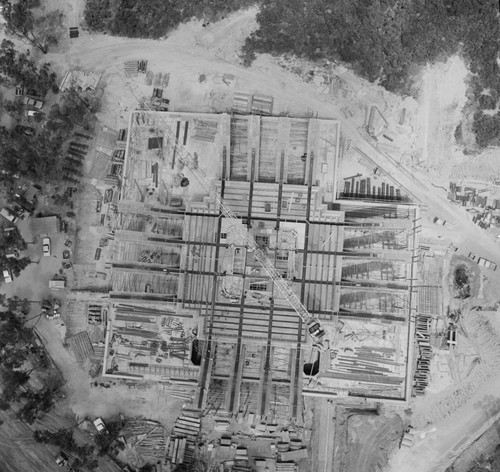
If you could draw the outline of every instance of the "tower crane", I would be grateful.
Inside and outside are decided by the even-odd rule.
[[[231,229],[235,231],[240,241],[264,269],[280,293],[289,303],[306,325],[308,335],[312,338],[314,345],[321,351],[326,350],[325,341],[326,333],[317,317],[310,314],[288,282],[282,278],[280,274],[263,250],[260,249],[253,236],[241,222],[233,211],[215,189],[205,174],[198,166],[198,160],[192,156],[185,146],[179,140],[166,121],[157,110],[151,107],[147,101],[143,101],[144,108],[155,116],[158,121],[163,125],[163,129],[168,137],[176,146],[178,160],[189,169],[213,201],[215,201],[224,217],[234,224]],[[118,75],[134,97],[140,102],[142,93],[136,84],[126,82],[118,70]]]

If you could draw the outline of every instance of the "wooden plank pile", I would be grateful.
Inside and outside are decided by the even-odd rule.
[[[233,101],[231,110],[234,112],[239,113],[247,114],[250,110],[250,104],[252,99],[252,95],[247,93],[241,92],[235,92],[233,96]]]
[[[278,453],[278,458],[279,462],[283,462],[298,461],[303,459],[307,459],[308,455],[308,451],[307,448],[300,448],[302,449],[291,450],[286,452],[280,453]]]
[[[129,61],[125,62],[124,67],[125,76],[130,77],[134,77],[138,76],[138,62],[136,61]]]
[[[194,456],[196,441],[198,435],[199,435],[201,424],[200,418],[185,415],[181,415],[176,421],[168,445],[167,456],[172,463],[177,464],[190,464]]]
[[[432,350],[430,342],[430,337],[431,315],[419,313],[416,319],[416,337],[418,348],[418,354],[414,378],[413,395],[425,395],[425,390],[429,383],[430,377],[430,364],[432,356]]]
[[[298,470],[298,464],[294,462],[277,462],[275,467],[275,471],[278,472],[297,472]]]
[[[265,95],[258,94],[254,94],[251,107],[251,113],[253,114],[268,115],[272,115],[273,105],[273,97]]]
[[[231,471],[234,472],[253,472],[254,470],[251,466],[243,464],[237,464],[233,466],[232,465]]]
[[[83,331],[73,336],[68,338],[67,340],[76,358],[79,362],[89,357],[93,356],[94,350],[87,331]]]
[[[167,445],[165,439],[165,434],[164,427],[158,422],[151,420],[146,420],[138,418],[133,418],[127,420],[123,429],[123,435],[128,444],[134,449],[136,454],[147,462],[151,463],[155,463],[164,459]]]
[[[195,120],[195,125],[194,134],[192,135],[192,139],[209,142],[215,142],[215,137],[217,133],[218,127],[218,122],[216,121],[199,120]]]

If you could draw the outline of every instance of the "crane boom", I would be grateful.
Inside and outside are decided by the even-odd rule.
[[[323,343],[326,333],[317,318],[313,317],[302,303],[287,281],[283,279],[278,271],[262,249],[258,245],[253,236],[240,221],[234,212],[215,189],[203,171],[199,169],[197,161],[179,140],[159,112],[144,101],[142,105],[162,123],[162,128],[176,146],[177,154],[179,161],[188,168],[214,201],[225,218],[234,223],[231,229],[237,233],[239,240],[262,266],[280,293],[289,303],[306,325],[308,334],[312,338],[315,345],[321,350],[325,349]],[[134,97],[139,101],[141,93],[137,86],[129,82],[124,82]]]

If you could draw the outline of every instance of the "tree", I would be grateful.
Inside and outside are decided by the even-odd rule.
[[[40,5],[40,0],[19,0],[18,2],[13,4],[10,9],[6,9],[7,14],[5,15],[6,23],[6,29],[8,34],[14,35],[24,40],[29,44],[37,48],[45,54],[48,52],[47,44],[43,44],[41,40],[37,36],[34,31],[35,25],[35,21],[32,10]]]
[[[16,316],[25,315],[29,314],[31,307],[31,303],[26,299],[22,299],[16,296],[7,299],[7,306],[10,311]]]
[[[8,370],[2,367],[1,371],[2,383],[2,393],[1,397],[3,402],[10,403],[14,398],[16,393],[20,386],[24,385],[28,380],[31,372],[25,372],[17,370]]]
[[[500,112],[494,115],[488,115],[478,111],[474,116],[473,130],[476,136],[476,141],[479,147],[483,148],[493,144],[498,144],[500,140]]]

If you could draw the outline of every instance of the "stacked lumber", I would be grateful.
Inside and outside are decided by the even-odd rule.
[[[194,134],[192,135],[192,139],[209,142],[214,142],[218,129],[218,121],[199,120],[195,120],[195,125]]]
[[[252,99],[252,95],[247,93],[241,92],[235,92],[233,97],[232,110],[233,112],[247,114],[250,110],[250,104]]]
[[[128,77],[136,77],[138,74],[138,62],[136,61],[128,61],[124,63],[124,68],[125,76]]]
[[[430,379],[430,364],[432,356],[432,350],[430,342],[430,337],[431,315],[426,315],[421,313],[417,315],[416,322],[416,337],[418,348],[418,354],[416,366],[416,370],[414,376],[413,395],[424,395]]]
[[[158,421],[146,420],[138,418],[132,418],[126,420],[122,433],[126,441],[131,447],[134,453],[142,458],[146,461],[152,463],[163,460],[166,452],[166,445],[164,428]]]
[[[236,450],[235,460],[240,461],[248,461],[248,452],[246,447],[242,446],[238,446]]]
[[[181,415],[176,421],[168,445],[167,456],[172,463],[177,464],[190,464],[193,458],[195,450],[196,440],[200,431],[201,423],[200,418],[185,415]]]
[[[184,462],[185,453],[187,445],[187,438],[186,437],[182,438],[171,438],[170,440],[167,454],[173,464],[183,464]]]
[[[307,448],[303,448],[301,449],[293,450],[287,451],[289,452],[278,453],[279,462],[283,462],[296,461],[303,459],[306,459],[308,456],[308,452]]]
[[[273,97],[271,96],[263,95],[259,94],[255,94],[252,99],[251,112],[252,114],[271,115],[273,107]]]
[[[277,462],[276,464],[275,471],[278,472],[297,472],[298,470],[298,465],[294,462]]]

